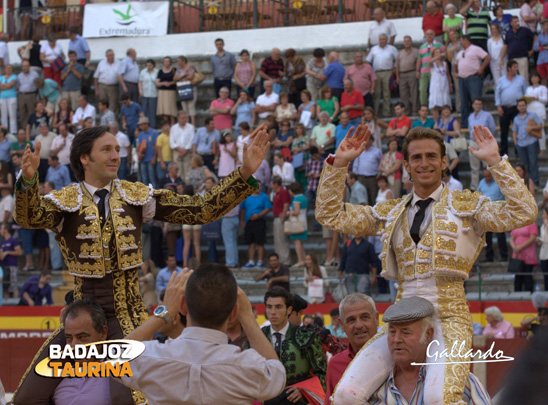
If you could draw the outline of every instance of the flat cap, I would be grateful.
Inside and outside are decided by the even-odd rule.
[[[307,308],[308,304],[307,301],[297,294],[292,294],[293,302],[293,303],[292,307],[294,311],[298,312]]]
[[[382,318],[383,322],[408,322],[417,320],[434,315],[434,307],[431,302],[423,298],[414,296],[416,297],[411,297],[402,299],[391,306],[386,310]]]
[[[147,117],[143,116],[144,117],[140,117],[138,121],[138,125],[145,124],[149,124],[149,119]]]

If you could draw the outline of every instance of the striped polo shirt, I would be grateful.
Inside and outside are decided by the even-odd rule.
[[[431,58],[432,51],[434,47],[440,48],[443,53],[445,50],[445,46],[442,44],[434,40],[432,44],[424,43],[419,49],[419,55],[421,62],[421,66],[420,73],[422,74],[426,73],[430,73],[429,62]]]
[[[489,11],[484,9],[477,13],[470,8],[467,12],[465,17],[467,21],[467,34],[473,39],[488,40],[488,28],[491,21]]]

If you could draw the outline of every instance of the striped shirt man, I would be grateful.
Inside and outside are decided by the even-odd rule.
[[[488,40],[488,28],[491,20],[490,15],[488,10],[482,9],[477,14],[471,7],[467,12],[465,16],[467,23],[467,34],[470,35],[471,39]]]
[[[421,61],[421,66],[420,70],[421,74],[430,73],[429,62],[431,58],[432,50],[436,47],[441,49],[441,53],[445,51],[445,46],[442,44],[434,40],[431,44],[427,42],[422,45],[419,49],[419,57]]]

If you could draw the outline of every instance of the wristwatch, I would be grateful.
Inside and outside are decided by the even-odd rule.
[[[172,321],[172,319],[167,309],[164,305],[160,305],[155,309],[153,315],[163,319],[166,323],[166,324],[170,324]]]

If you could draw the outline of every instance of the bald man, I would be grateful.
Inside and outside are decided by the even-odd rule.
[[[260,77],[260,87],[261,93],[265,92],[264,86],[264,82],[270,80],[273,84],[273,90],[276,94],[280,93],[282,87],[281,84],[281,80],[284,74],[284,64],[281,58],[281,52],[279,48],[273,48],[271,52],[271,56],[264,59],[261,65],[259,73]]]
[[[368,36],[368,49],[372,48],[371,47],[379,44],[379,34],[385,34],[389,40],[389,44],[393,46],[397,32],[393,23],[385,18],[385,12],[380,8],[376,8],[373,13],[374,22],[371,23]]]
[[[139,91],[138,87],[139,77],[139,67],[136,61],[137,55],[135,49],[129,48],[126,53],[126,57],[120,63],[118,69],[118,77],[120,85],[120,96],[124,95],[128,95],[133,102],[139,102]]]
[[[337,52],[331,52],[328,57],[329,65],[321,76],[320,78],[322,81],[326,81],[326,85],[330,87],[333,96],[338,98],[340,100],[344,87],[343,81],[345,74],[345,69],[339,61],[339,56]]]

